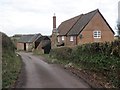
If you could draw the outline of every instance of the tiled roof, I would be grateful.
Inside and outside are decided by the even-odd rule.
[[[49,44],[51,44],[50,38],[47,36],[43,36],[39,38],[34,42],[37,43],[36,46],[37,44],[36,49],[41,42],[42,46],[43,47],[44,47],[48,45]]]
[[[43,40],[49,40],[51,39],[47,36],[43,36],[41,37],[34,42],[41,42]]]
[[[68,20],[65,21],[61,23],[59,27],[58,28],[59,35],[66,35],[68,32],[78,20],[82,15],[78,15],[80,16],[77,16]]]
[[[106,23],[113,33],[114,33],[114,32],[105,19],[99,11],[98,9],[95,10],[90,12],[86,14],[82,14],[80,15],[65,21],[60,24],[58,28],[58,32],[60,36],[70,35],[68,36],[74,35],[78,35],[86,26],[94,16],[96,13],[99,13],[102,17]]]
[[[42,36],[41,34],[35,34],[30,40],[31,42],[35,42],[38,38]]]
[[[93,11],[89,13],[82,15],[82,16],[76,23],[68,33],[67,35],[78,35],[84,28],[89,22],[98,11],[99,10],[94,10],[96,11]]]
[[[31,34],[29,35],[22,35],[19,41],[17,42],[28,43],[35,42],[35,40],[36,40],[43,35],[39,34]]]

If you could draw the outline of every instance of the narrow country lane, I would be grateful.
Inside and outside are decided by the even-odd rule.
[[[91,88],[88,85],[81,80],[70,73],[64,69],[59,66],[58,66],[55,64],[49,64],[45,62],[38,57],[31,54],[29,53],[21,52],[18,54],[20,54],[23,60],[24,66],[24,72],[22,76],[21,74],[20,80],[19,80],[17,88]]]

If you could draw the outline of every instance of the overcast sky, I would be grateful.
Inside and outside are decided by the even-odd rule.
[[[99,9],[102,14],[110,25],[114,31],[117,23],[118,17],[118,1],[120,0],[0,0],[0,30],[10,36],[16,34],[27,34],[40,33],[43,35],[51,35],[52,31],[53,21],[52,23],[52,18],[55,12],[57,19],[57,28],[60,24],[60,23],[68,19],[78,15],[86,13],[92,11],[96,9]]]

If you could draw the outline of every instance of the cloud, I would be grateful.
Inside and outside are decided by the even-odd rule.
[[[89,12],[95,9],[99,8],[101,12],[112,28],[114,29],[117,21],[117,5],[119,0],[91,0],[93,1],[87,0],[0,0],[0,26],[1,30],[8,34],[8,35],[12,35],[16,33],[23,33],[21,32],[27,33],[40,32],[44,34],[50,35],[52,31],[52,17],[55,12],[57,16],[57,26],[62,22],[68,19],[81,14]]]

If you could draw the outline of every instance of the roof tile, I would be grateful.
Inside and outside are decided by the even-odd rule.
[[[65,21],[61,23],[59,27],[58,28],[59,35],[66,35],[68,32],[79,19],[82,15],[78,15],[80,16],[77,16],[68,20]]]
[[[96,11],[93,11],[83,15],[82,16],[76,23],[73,27],[68,33],[67,35],[78,35],[84,28],[89,22],[98,11],[99,10],[94,10]]]
[[[36,40],[43,35],[39,34],[31,34],[29,35],[22,35],[19,41],[18,42],[26,43],[30,43],[35,41]]]

